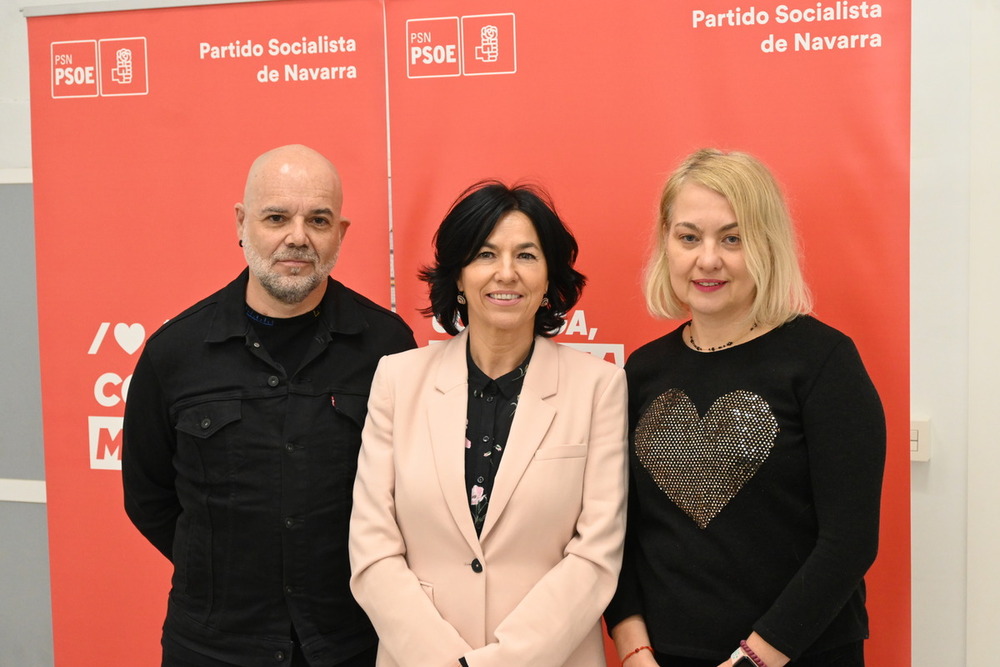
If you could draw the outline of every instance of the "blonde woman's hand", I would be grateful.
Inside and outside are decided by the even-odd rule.
[[[647,650],[644,650],[628,658],[622,665],[622,667],[660,667],[658,662],[655,659],[652,652]]]

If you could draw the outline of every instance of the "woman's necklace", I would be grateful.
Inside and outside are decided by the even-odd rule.
[[[757,324],[755,321],[749,330],[745,335],[720,345],[707,348],[708,349],[700,347],[695,341],[693,334],[693,328],[692,324],[688,323],[689,339],[691,345],[696,351],[703,352],[715,352],[733,346],[735,342],[747,336],[757,328]]]

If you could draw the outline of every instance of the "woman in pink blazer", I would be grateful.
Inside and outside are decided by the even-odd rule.
[[[573,268],[578,244],[546,200],[531,188],[490,181],[473,185],[452,208],[435,234],[436,262],[420,276],[430,284],[431,306],[427,309],[454,338],[446,342],[383,358],[375,374],[355,486],[350,541],[353,592],[380,635],[378,666],[451,667],[593,667],[605,665],[600,618],[614,591],[621,562],[626,488],[626,389],[622,369],[549,340],[582,293],[585,278]]]

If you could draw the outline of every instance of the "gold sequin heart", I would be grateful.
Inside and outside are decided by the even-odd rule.
[[[654,399],[635,427],[634,440],[637,457],[659,488],[703,530],[719,514],[766,460],[775,442],[779,429],[770,406],[762,397],[747,391],[738,391],[726,394],[717,399],[702,419],[688,396],[680,389],[671,389]]]

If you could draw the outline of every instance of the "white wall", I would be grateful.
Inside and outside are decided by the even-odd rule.
[[[930,462],[912,464],[913,666],[989,665],[996,642],[996,618],[1000,618],[1000,523],[996,509],[1000,504],[1000,451],[989,420],[998,410],[993,399],[1000,396],[1000,357],[995,340],[1000,329],[1000,257],[1000,228],[996,193],[1000,185],[1000,111],[1000,0],[913,0],[912,113],[911,343],[911,403],[914,416],[931,419],[934,443]],[[3,0],[0,11],[0,183],[28,182],[31,167],[25,21],[15,7],[65,4],[65,0]],[[120,0],[94,0],[90,5],[121,6]],[[147,4],[181,4],[151,0]]]
[[[1000,357],[995,340],[1000,329],[1000,303],[995,286],[1000,284],[1000,227],[997,223],[997,182],[1000,175],[1000,130],[997,120],[1000,103],[1000,3],[995,0],[966,0],[944,3],[934,0],[913,1],[912,113],[911,316],[911,403],[913,415],[931,418],[934,442],[929,463],[912,463],[913,665],[988,665],[995,661],[997,620],[1000,616],[1000,523],[996,509],[1000,502],[1000,453],[992,422],[1000,395]]]
[[[29,81],[26,22],[18,9],[19,2],[0,2],[0,183],[30,182],[30,150]]]
[[[996,662],[996,637],[1000,616],[1000,521],[996,508],[1000,505],[1000,484],[996,481],[1000,468],[1000,449],[997,445],[996,426],[991,420],[997,415],[996,403],[1000,395],[1000,351],[997,346],[997,335],[1000,330],[1000,300],[996,287],[1000,282],[1000,263],[997,258],[1000,242],[997,189],[1000,172],[1000,75],[1000,47],[996,38],[1000,33],[1000,0],[978,0],[973,3],[971,27],[971,155],[969,285],[970,408],[968,460],[967,665],[986,665]]]
[[[966,661],[966,602],[967,482],[969,402],[969,291],[971,103],[970,42],[972,3],[966,0],[945,3],[938,0],[914,0],[912,6],[911,259],[911,412],[915,417],[930,418],[932,429],[931,461],[911,464],[913,666],[958,666],[975,663]]]

